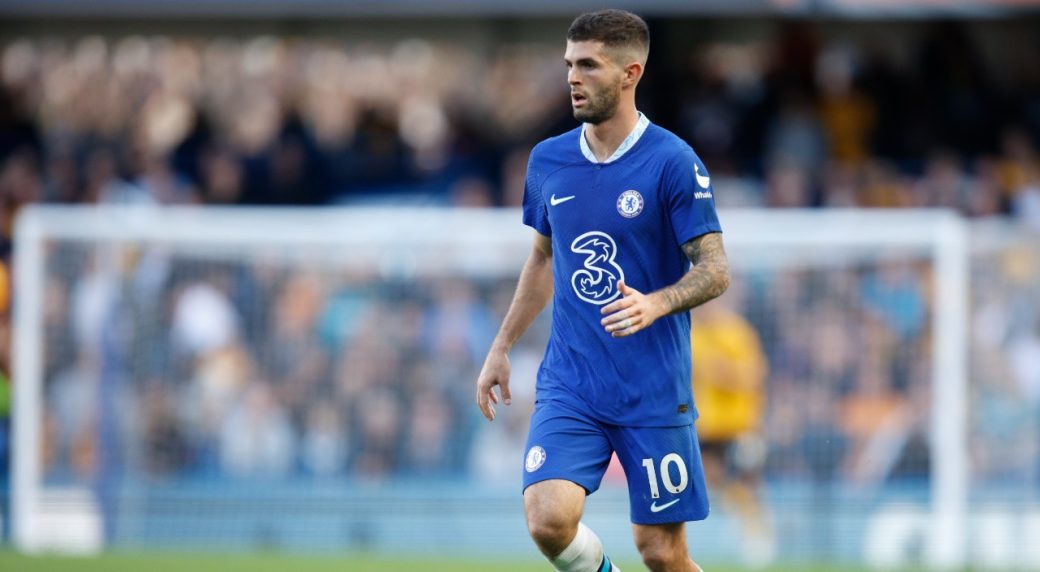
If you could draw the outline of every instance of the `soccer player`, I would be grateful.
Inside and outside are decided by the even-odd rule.
[[[687,551],[684,522],[706,518],[709,506],[693,423],[696,414],[691,395],[690,319],[688,310],[718,296],[729,286],[729,275],[708,172],[688,145],[637,111],[634,96],[646,64],[650,37],[645,22],[634,14],[614,9],[579,15],[568,31],[565,55],[573,114],[584,125],[538,144],[531,153],[525,187],[523,222],[535,230],[533,248],[521,272],[515,295],[477,381],[477,404],[487,419],[494,420],[496,403],[510,404],[508,351],[549,301],[554,300],[551,337],[537,379],[537,393],[523,470],[524,502],[529,531],[541,551],[559,572],[607,572],[618,569],[607,557],[597,536],[580,521],[586,497],[597,489],[614,451],[624,467],[628,484],[635,543],[651,571],[700,571]]]
[[[741,553],[746,565],[758,569],[770,564],[775,557],[775,541],[760,500],[760,488],[767,455],[766,444],[760,433],[762,428],[766,381],[769,365],[758,334],[754,328],[734,307],[739,296],[735,287],[725,296],[694,311],[690,342],[696,354],[693,364],[693,392],[699,415],[696,426],[707,484],[734,513],[741,525]]]

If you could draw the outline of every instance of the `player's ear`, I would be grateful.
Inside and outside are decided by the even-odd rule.
[[[639,61],[632,61],[623,68],[625,75],[623,81],[623,87],[631,87],[636,85],[642,77],[644,67]]]

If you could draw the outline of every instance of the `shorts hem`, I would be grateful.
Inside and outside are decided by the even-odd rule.
[[[630,519],[631,523],[634,524],[647,526],[654,525],[661,525],[688,522],[696,522],[706,520],[709,514],[705,513],[706,514],[680,515],[673,517],[665,516],[659,519],[639,519],[632,517]]]
[[[590,487],[587,483],[582,483],[575,479],[568,476],[546,473],[546,474],[535,477],[529,480],[524,480],[522,487],[522,493],[532,485],[549,480],[561,480],[573,483],[581,487],[585,490],[586,496],[590,495],[598,490],[599,486]]]

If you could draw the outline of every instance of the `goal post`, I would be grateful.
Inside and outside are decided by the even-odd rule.
[[[191,515],[176,500],[227,489],[234,461],[204,445],[191,452],[191,471],[163,471],[161,480],[149,475],[150,447],[185,447],[202,423],[222,424],[238,410],[216,389],[225,416],[215,420],[177,406],[161,406],[176,443],[139,438],[148,419],[107,418],[126,403],[146,409],[153,384],[163,398],[195,399],[191,383],[174,374],[189,366],[173,361],[180,351],[163,337],[176,301],[191,284],[219,284],[199,294],[199,300],[213,299],[213,290],[228,300],[202,307],[235,310],[226,334],[253,340],[256,328],[277,326],[258,291],[278,291],[297,273],[335,284],[340,293],[325,291],[321,303],[364,329],[367,304],[403,311],[388,323],[411,331],[411,317],[452,307],[452,294],[477,283],[459,330],[433,332],[419,317],[415,341],[381,335],[381,343],[403,343],[402,347],[344,343],[337,323],[323,325],[339,345],[322,349],[329,388],[303,385],[283,396],[271,381],[276,402],[310,390],[305,406],[284,405],[284,419],[274,421],[297,447],[311,422],[331,414],[319,406],[326,391],[351,393],[357,372],[331,371],[342,347],[379,353],[381,366],[408,360],[408,383],[422,384],[422,375],[438,378],[431,394],[444,393],[448,413],[422,413],[423,424],[414,433],[373,423],[372,435],[396,434],[394,450],[374,461],[367,457],[364,410],[338,421],[352,440],[337,460],[335,480],[368,492],[336,499],[337,513],[296,491],[284,492],[280,485],[317,471],[295,456],[274,487],[272,506],[292,505],[297,523],[270,523],[230,503],[211,537],[234,549],[244,545],[235,527],[249,521],[253,540],[307,548],[306,534],[336,524],[323,548],[399,549],[378,534],[382,527],[398,527],[414,542],[439,534],[457,544],[438,549],[480,550],[475,528],[520,520],[514,488],[499,492],[475,474],[484,466],[491,475],[513,473],[475,446],[492,428],[470,422],[471,411],[453,400],[460,384],[468,395],[473,379],[455,379],[453,356],[469,365],[458,369],[467,375],[494,304],[479,297],[502,297],[495,284],[514,282],[531,247],[532,236],[516,210],[395,208],[309,209],[82,207],[30,206],[17,219],[15,265],[13,532],[20,550],[70,549],[83,551],[175,541],[192,544]],[[815,294],[828,295],[827,308],[860,301],[889,264],[921,264],[906,272],[925,277],[926,329],[913,335],[905,367],[928,372],[928,388],[905,391],[927,402],[926,459],[909,458],[927,464],[925,561],[931,568],[960,568],[968,562],[968,223],[950,212],[835,210],[721,210],[720,215],[735,276],[754,284],[761,303],[753,321],[763,329],[767,349],[782,346],[790,324],[819,315],[845,327],[856,327],[816,308]],[[807,450],[807,466],[767,465],[768,509],[778,522],[789,516],[799,549],[794,558],[864,558],[864,523],[884,485],[867,495],[828,460],[808,458],[824,449],[778,435],[780,445]],[[121,366],[96,375],[98,387],[119,393],[88,407],[92,431],[129,432],[77,453],[52,444],[66,421],[50,419],[60,404],[49,396],[60,366],[75,370],[75,355],[57,356],[61,340],[83,334],[54,333],[61,328],[97,332],[52,315],[75,295],[103,297],[106,309],[132,316],[112,325],[95,316],[92,325],[119,326],[105,337],[105,351],[119,356]],[[441,454],[462,460],[462,470],[432,459],[445,486],[423,494],[422,452],[400,453],[409,441],[439,431],[453,432]],[[605,491],[606,509],[589,508],[605,541],[627,542],[627,508]],[[171,286],[152,296],[162,307],[140,307],[137,268],[151,259]],[[473,520],[444,500],[472,494],[475,481],[498,509]],[[369,411],[386,409],[406,426],[421,411],[365,385],[374,397]],[[440,344],[436,335],[454,336],[439,354],[414,364],[410,343]],[[371,488],[366,474],[410,454],[419,461],[400,462],[379,475],[384,483],[410,483]],[[814,544],[813,531],[843,522],[832,546]],[[835,492],[831,500],[814,497],[816,463]],[[807,358],[805,387],[830,362],[825,355]],[[246,290],[226,285],[245,268],[256,275]],[[155,351],[133,328],[142,324],[165,345]],[[882,298],[893,320],[901,320],[901,299]],[[85,455],[85,469],[53,469],[77,463],[53,461]],[[789,412],[778,409],[768,414],[780,432]],[[264,480],[245,480],[258,491],[248,504],[265,497]],[[516,526],[516,553],[527,553],[522,526]],[[897,438],[898,451],[912,450],[907,433]],[[157,381],[135,377],[138,370],[170,378]],[[544,340],[545,324],[535,324],[533,337]],[[252,394],[242,384],[232,392],[243,399]],[[711,519],[696,532],[711,538]],[[832,296],[830,281],[840,281],[842,290]],[[401,514],[377,509],[392,502]],[[777,319],[772,313],[807,314]],[[426,526],[403,524],[410,516]],[[882,442],[867,434],[867,447]]]

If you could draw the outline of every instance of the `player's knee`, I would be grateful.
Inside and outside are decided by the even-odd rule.
[[[556,555],[564,550],[577,531],[577,523],[551,514],[534,514],[528,516],[528,530],[531,537],[543,552],[551,557]]]
[[[660,572],[671,570],[679,569],[680,564],[688,558],[687,554],[679,552],[668,546],[652,546],[641,550],[641,556],[646,567],[653,572]]]
[[[682,544],[671,541],[666,535],[653,535],[644,538],[637,542],[637,547],[647,568],[653,572],[677,569],[689,557],[685,548]]]

